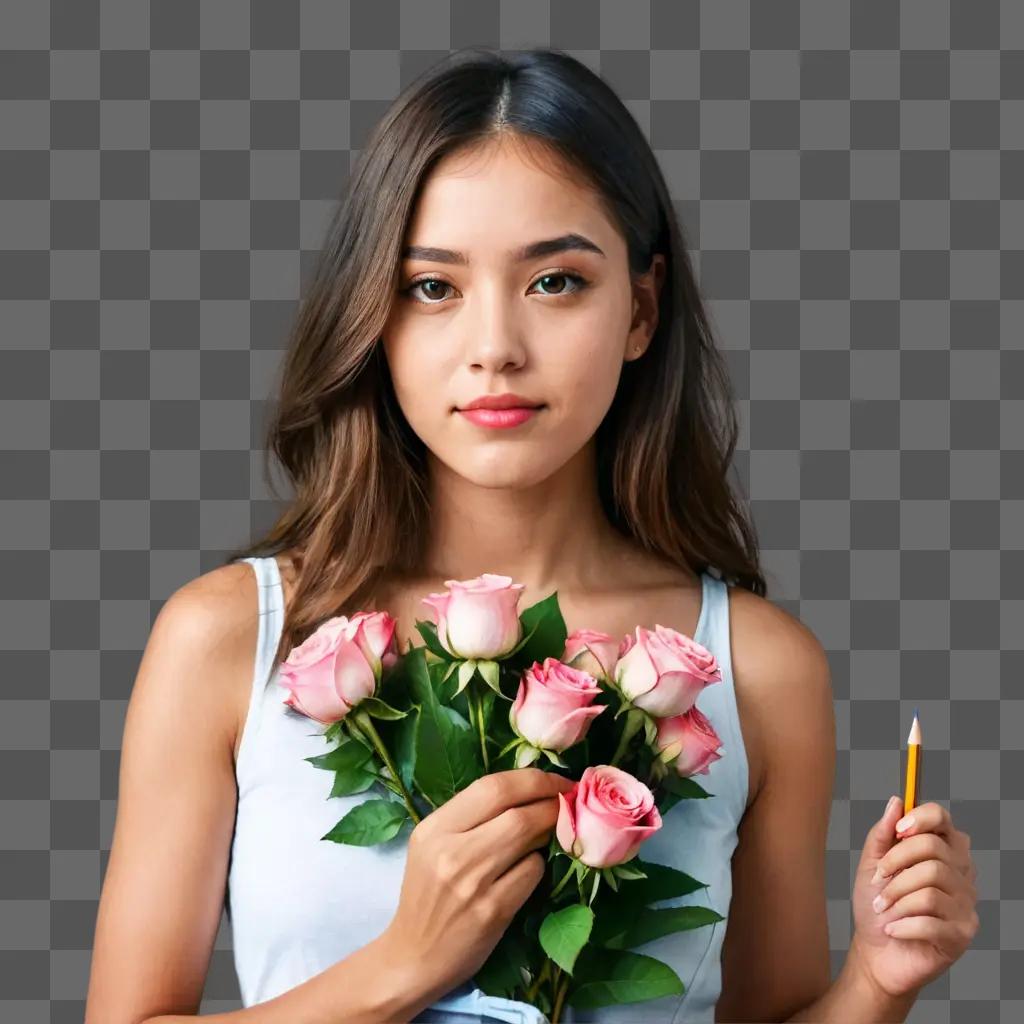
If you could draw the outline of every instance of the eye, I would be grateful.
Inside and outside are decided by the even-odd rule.
[[[589,281],[576,273],[555,271],[543,275],[535,281],[533,286],[546,282],[545,287],[550,287],[550,282],[556,282],[562,280],[573,282],[573,287],[567,290],[563,288],[554,292],[543,291],[538,293],[553,298],[557,298],[582,291],[589,286]],[[431,294],[437,299],[442,299],[446,296],[438,293],[444,289],[454,287],[441,279],[430,277],[423,277],[414,281],[399,293],[423,304],[439,305],[441,301],[423,300],[415,297],[416,289],[425,288],[420,294]],[[432,285],[432,290],[428,292],[427,287]]]
[[[588,282],[579,275],[573,273],[556,271],[544,275],[536,280],[535,285],[544,282],[556,281],[560,279],[575,282],[574,287],[567,291],[560,290],[552,294],[552,297],[556,297],[581,291],[588,286]],[[541,294],[551,294],[543,291]]]

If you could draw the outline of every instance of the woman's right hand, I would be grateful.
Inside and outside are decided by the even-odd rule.
[[[482,776],[422,820],[411,832],[398,908],[382,939],[388,956],[400,957],[423,977],[435,1000],[472,976],[483,966],[513,917],[545,874],[547,846],[557,821],[559,805],[556,794],[570,790],[573,780],[529,766]]]

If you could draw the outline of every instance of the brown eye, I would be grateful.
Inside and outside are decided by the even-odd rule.
[[[545,291],[540,293],[556,297],[582,291],[587,283],[581,276],[566,272],[545,274],[536,281],[535,286],[543,283],[545,288],[549,287],[549,282],[559,282],[574,281],[574,287],[567,289],[564,285],[552,291]]]
[[[403,291],[404,295],[413,296],[416,289],[421,288],[425,289],[423,293],[432,299],[425,304],[436,304],[433,299],[443,298],[442,290],[451,286],[442,280],[433,278],[422,278],[414,282]],[[436,286],[428,292],[425,286]]]

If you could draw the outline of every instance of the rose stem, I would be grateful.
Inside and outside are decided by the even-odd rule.
[[[540,986],[547,976],[552,962],[549,958],[546,957],[537,975],[525,993],[525,998],[528,1002],[535,998]]]
[[[568,989],[570,982],[570,977],[565,978],[563,983],[559,986],[556,974],[556,995],[550,1020],[550,1024],[559,1024],[561,1011]]]
[[[470,682],[467,698],[471,717],[474,721],[480,740],[482,759],[485,773],[489,773],[489,761],[486,744],[485,727],[483,712],[482,700],[476,691],[474,682]]]
[[[353,714],[356,722],[368,738],[401,790],[401,794],[414,824],[418,824],[421,820],[410,795],[403,782],[382,740],[374,726],[371,717],[364,711],[354,710]]]
[[[642,721],[638,716],[643,713],[632,709],[626,713],[626,720],[615,752],[609,764],[615,767],[626,751],[630,742],[635,734],[639,731]]]
[[[565,884],[569,877],[575,870],[575,862],[570,862],[569,869],[557,885],[550,895],[550,899],[554,899],[559,893]]]

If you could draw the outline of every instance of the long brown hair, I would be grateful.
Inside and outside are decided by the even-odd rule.
[[[667,262],[657,329],[644,356],[625,364],[614,401],[596,433],[599,491],[608,519],[621,533],[681,568],[716,571],[720,578],[764,596],[755,529],[727,480],[738,432],[727,366],[716,348],[680,226],[658,163],[638,124],[610,86],[583,64],[560,50],[541,48],[506,56],[490,48],[473,47],[450,53],[400,93],[373,131],[340,198],[291,332],[275,408],[267,428],[264,474],[277,495],[268,460],[276,456],[293,484],[294,496],[265,537],[226,560],[290,552],[297,575],[274,665],[328,617],[360,610],[383,576],[416,572],[427,535],[429,514],[424,445],[412,431],[398,406],[380,341],[399,282],[402,244],[421,184],[442,156],[501,137],[537,141],[594,188],[626,239],[630,273],[647,271],[656,252]]]

